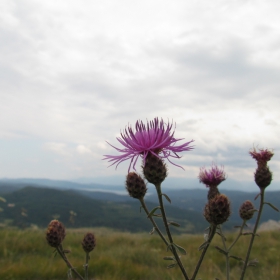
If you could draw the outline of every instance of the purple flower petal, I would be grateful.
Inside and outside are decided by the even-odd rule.
[[[117,167],[122,162],[126,160],[130,160],[130,163],[128,171],[129,172],[132,165],[134,171],[139,156],[143,158],[145,165],[145,160],[148,154],[151,153],[161,158],[165,158],[174,165],[179,166],[170,161],[169,157],[180,158],[180,157],[177,153],[194,149],[190,144],[193,140],[184,143],[178,146],[177,142],[184,139],[176,139],[172,130],[173,124],[168,122],[166,125],[162,119],[154,118],[154,120],[149,122],[145,125],[142,121],[137,121],[135,127],[135,131],[129,126],[125,129],[117,139],[123,147],[119,148],[107,143],[122,154],[117,156],[113,155],[103,155],[105,156],[104,160],[107,160]]]

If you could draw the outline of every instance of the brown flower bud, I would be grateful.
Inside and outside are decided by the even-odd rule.
[[[271,183],[272,179],[272,175],[271,171],[270,171],[268,166],[260,166],[256,169],[255,176],[255,181],[257,185],[258,185],[260,189],[265,189]]]
[[[245,220],[249,220],[253,217],[254,213],[254,206],[251,201],[248,200],[244,202],[241,206],[239,210],[239,214],[241,218],[241,219]]]
[[[150,154],[146,157],[144,166],[142,166],[143,170],[143,173],[145,177],[148,181],[149,182],[155,185],[161,184],[165,179],[167,176],[167,170],[166,165],[161,158],[158,157],[150,153],[148,153]]]
[[[53,220],[49,223],[46,234],[46,239],[49,245],[53,247],[57,247],[61,244],[64,239],[66,234],[65,232],[65,228],[63,224],[57,220]]]
[[[96,245],[96,241],[95,236],[91,233],[87,233],[84,237],[83,241],[82,242],[82,246],[85,252],[89,253],[90,252],[94,249]]]
[[[210,200],[208,202],[205,206],[204,212],[204,216],[209,223],[211,224],[218,225],[223,223],[227,220],[230,215],[230,203],[226,195],[222,194],[219,194]]]
[[[129,172],[126,178],[126,188],[130,196],[137,199],[142,199],[145,195],[147,191],[147,188],[145,183],[141,176],[134,172]]]
[[[220,194],[220,193],[217,187],[211,186],[213,187],[209,187],[208,194],[207,198],[209,199],[207,200],[210,200],[216,196],[216,195]]]

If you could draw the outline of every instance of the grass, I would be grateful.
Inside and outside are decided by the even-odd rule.
[[[178,268],[169,269],[165,268],[171,261],[164,261],[162,257],[170,255],[157,235],[123,233],[103,228],[94,229],[79,229],[67,230],[67,235],[63,243],[64,249],[70,249],[69,259],[82,275],[85,255],[81,246],[81,242],[85,233],[89,231],[95,234],[97,241],[97,246],[91,254],[91,259],[89,265],[89,275],[95,280],[178,280],[183,279],[181,273]],[[0,229],[0,280],[44,280],[67,279],[67,267],[58,255],[54,256],[53,249],[46,244],[44,230],[36,230]],[[257,267],[249,267],[245,276],[245,280],[272,279],[280,279],[280,233],[272,230],[272,232],[262,232],[256,241],[250,258],[259,260]],[[219,235],[214,237],[213,243],[207,253],[205,260],[197,277],[203,280],[216,279],[225,279],[225,257],[215,249],[215,245],[221,246]],[[199,235],[183,235],[175,236],[175,242],[187,250],[187,255],[182,257],[189,277],[193,271],[200,254],[197,249],[203,242],[203,234]],[[242,236],[231,253],[244,258],[250,236]],[[240,262],[231,259],[231,280],[239,279],[241,266]],[[232,233],[227,235],[227,243],[231,243],[235,235]]]

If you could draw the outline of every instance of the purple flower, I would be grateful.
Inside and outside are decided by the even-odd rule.
[[[204,183],[207,187],[217,187],[220,183],[226,179],[226,176],[222,166],[220,169],[214,164],[212,164],[212,167],[207,171],[205,167],[201,167],[200,170],[199,176],[198,176],[200,183]]]
[[[154,120],[149,122],[145,125],[142,121],[137,121],[135,127],[135,132],[130,125],[121,133],[121,137],[116,139],[121,143],[124,148],[118,148],[108,143],[110,145],[122,154],[120,155],[105,155],[105,159],[112,163],[111,165],[117,164],[117,166],[122,162],[126,160],[130,160],[130,164],[128,170],[129,172],[131,165],[135,171],[135,166],[137,161],[139,157],[142,157],[145,165],[145,160],[148,154],[150,153],[162,159],[165,158],[174,165],[178,166],[170,161],[168,157],[180,158],[177,153],[184,151],[188,151],[194,148],[189,145],[193,140],[180,145],[177,144],[178,141],[183,140],[174,138],[174,129],[172,132],[172,123],[165,124],[162,119],[154,118]]]
[[[270,160],[274,154],[273,152],[267,149],[259,149],[259,153],[254,147],[249,153],[252,157],[253,158],[257,161],[258,165],[262,165],[266,166],[267,165],[267,161],[271,161]]]

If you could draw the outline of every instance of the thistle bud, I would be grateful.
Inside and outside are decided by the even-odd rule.
[[[222,194],[219,194],[215,196],[215,197],[208,201],[208,202],[205,206],[204,212],[204,216],[209,223],[211,224],[218,225],[223,223],[227,220],[230,215],[230,203],[226,195]]]
[[[85,252],[89,253],[90,252],[94,249],[96,245],[96,241],[95,236],[91,233],[87,233],[84,237],[83,241],[82,242],[82,246]]]
[[[147,191],[146,185],[144,181],[141,176],[134,172],[129,172],[126,178],[126,188],[130,196],[137,199],[142,199],[145,195]]]
[[[145,177],[148,181],[149,182],[155,185],[161,184],[165,179],[167,176],[167,170],[166,165],[161,158],[158,157],[150,153],[149,154],[145,160],[144,166],[142,166],[143,170],[143,173]]]
[[[65,228],[63,224],[57,220],[53,220],[49,223],[46,234],[46,239],[48,243],[51,247],[57,247],[61,244],[65,237]]]
[[[244,202],[241,206],[239,210],[239,214],[241,218],[241,219],[245,220],[249,220],[253,217],[254,213],[254,206],[251,201],[248,200]]]
[[[254,173],[255,179],[255,181],[257,185],[258,185],[260,189],[265,189],[271,183],[272,179],[272,172],[270,171],[268,166],[259,166],[256,170],[255,175]]]
[[[208,201],[209,200],[213,199],[216,195],[220,194],[219,190],[217,189],[219,188],[212,186],[214,187],[209,187],[208,194],[207,199],[208,197]]]

